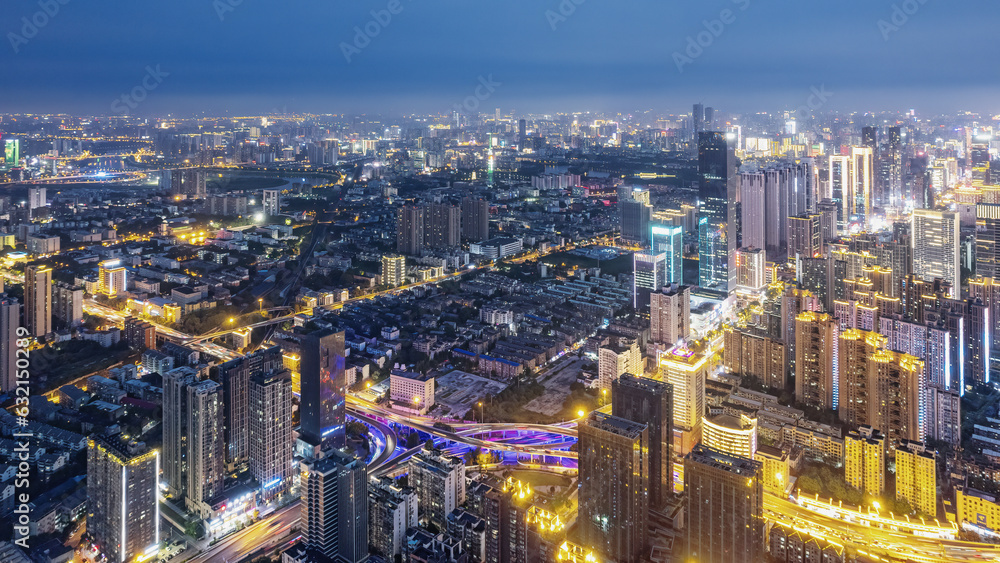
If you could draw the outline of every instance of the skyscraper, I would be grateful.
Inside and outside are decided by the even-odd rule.
[[[250,473],[260,486],[264,499],[271,499],[291,489],[292,482],[291,473],[294,446],[292,422],[292,388],[290,374],[287,370],[255,373],[249,381],[249,463]]]
[[[652,213],[652,209],[650,205],[650,194],[648,190],[623,186],[618,189],[621,236],[623,240],[643,246],[648,245],[650,234],[649,229]]]
[[[684,459],[685,490],[687,497],[687,555],[700,563],[728,563],[736,561],[760,561],[763,557],[763,488],[758,476],[762,463],[749,459],[730,455],[699,444]]]
[[[937,503],[936,456],[934,450],[928,450],[924,443],[915,441],[902,441],[896,449],[896,500],[906,500],[914,510],[929,517],[934,517],[937,513]]]
[[[651,329],[650,338],[653,343],[661,344],[668,348],[677,344],[680,340],[688,338],[691,332],[690,325],[690,288],[686,286],[679,286],[673,285],[654,292],[650,296],[650,309]]]
[[[692,114],[692,126],[694,134],[694,138],[697,142],[700,133],[705,131],[705,109],[703,104],[694,104]]]
[[[579,478],[580,484],[578,521],[582,541],[610,559],[625,563],[638,563],[646,560],[650,464],[649,431],[647,425],[593,411],[579,426]]]
[[[489,203],[484,199],[468,196],[462,199],[461,221],[462,219],[462,236],[472,242],[480,242],[489,239]]]
[[[845,436],[844,443],[844,453],[845,479],[849,485],[860,491],[876,497],[881,496],[885,489],[885,460],[886,442],[883,434],[870,426],[863,425],[856,431],[852,431]]]
[[[28,191],[28,205],[29,211],[33,211],[38,208],[45,207],[47,204],[47,188],[43,187],[30,187]]]
[[[613,382],[611,391],[612,415],[648,426],[649,448],[649,500],[651,508],[658,509],[664,507],[673,492],[673,457],[671,452],[673,416],[673,393],[670,384],[648,378],[625,374]]]
[[[957,297],[961,283],[960,252],[960,224],[958,214],[953,212],[915,209],[912,214],[913,272],[927,281],[932,281],[937,277],[951,284],[950,297]]]
[[[281,347],[273,346],[221,364],[212,370],[212,377],[222,385],[223,395],[224,442],[226,447],[225,458],[228,470],[232,471],[248,463],[251,454],[250,437],[251,420],[250,383],[252,377],[280,372],[284,371]]]
[[[702,289],[722,295],[728,295],[735,285],[735,272],[729,267],[737,243],[736,208],[739,197],[739,182],[734,151],[727,141],[726,135],[720,132],[701,132],[699,136],[699,198],[701,202],[699,221],[699,285]]]
[[[26,267],[24,292],[25,296],[25,324],[31,336],[40,337],[52,332],[52,272],[51,267],[32,265]]]
[[[652,255],[665,254],[663,285],[668,286],[674,284],[683,285],[683,238],[684,232],[683,227],[676,225],[666,225],[652,224],[651,229],[651,241]]]
[[[60,321],[66,326],[71,327],[82,323],[83,319],[83,302],[84,290],[83,286],[72,285],[61,282],[56,282],[53,288],[52,297],[52,306],[53,316]],[[155,342],[150,347],[155,347]]]
[[[743,172],[740,175],[741,218],[742,234],[740,245],[744,247],[766,249],[766,204],[765,175],[761,170]]]
[[[664,264],[666,260],[666,254],[651,255],[653,254],[636,253],[633,257],[634,270],[633,283],[633,307],[638,311],[648,310],[650,303],[650,295],[664,286],[663,278],[665,271]]]
[[[343,448],[346,443],[345,423],[346,363],[345,332],[322,331],[309,334],[302,338],[300,426],[299,440],[310,447],[314,455],[321,451]]]
[[[329,450],[322,458],[305,460],[300,463],[301,526],[306,549],[337,561],[348,563],[359,563],[368,557],[368,486],[367,469],[362,460],[355,459],[339,450]]]
[[[425,240],[425,208],[407,205],[397,210],[397,252],[407,255],[417,255],[423,247]]]
[[[788,256],[790,260],[799,255],[806,257],[814,257],[822,254],[823,242],[821,227],[821,216],[817,214],[805,214],[788,218]]]
[[[124,443],[119,437],[92,436],[88,441],[87,466],[87,531],[111,562],[120,563],[142,556],[155,555],[159,547],[159,505],[157,501],[159,465],[159,453],[155,450],[150,450],[141,442]]]
[[[121,261],[122,260],[107,260],[101,263],[99,267],[99,290],[102,294],[113,297],[127,290],[127,272]]]
[[[16,352],[18,335],[17,330],[20,325],[21,306],[16,298],[7,297],[6,294],[0,294],[0,392],[13,394],[17,384]]]
[[[836,353],[838,344],[836,321],[828,315],[807,311],[796,317],[795,345],[796,400],[804,404],[825,410],[837,408],[838,392],[834,375]]]
[[[460,207],[448,204],[439,204],[435,203],[427,206],[424,212],[424,222],[425,246],[433,248],[458,246],[461,237],[462,219]]]
[[[447,527],[447,516],[451,511],[465,503],[466,496],[465,464],[461,458],[443,455],[439,452],[424,449],[411,458],[409,466],[410,474],[409,483],[417,492],[422,519],[432,523],[440,528]]]
[[[989,278],[1000,283],[1000,204],[978,204],[977,210],[976,249],[976,266],[975,275],[982,278]]]

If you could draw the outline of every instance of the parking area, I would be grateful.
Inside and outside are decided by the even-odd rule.
[[[507,384],[458,370],[454,370],[443,376],[438,377],[437,381],[439,385],[435,393],[435,403],[440,406],[434,412],[435,416],[459,419],[472,418],[465,415],[484,397],[497,394],[507,388]]]

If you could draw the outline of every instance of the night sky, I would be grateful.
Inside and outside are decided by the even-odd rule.
[[[528,112],[593,110],[685,112],[694,101],[736,112],[793,108],[805,104],[814,86],[834,93],[823,109],[859,111],[914,108],[922,112],[966,110],[1000,114],[996,39],[1000,10],[996,0],[847,0],[818,2],[809,0],[380,0],[190,0],[111,2],[104,0],[46,0],[60,9],[54,17],[43,16],[38,0],[5,0],[0,19],[0,112],[63,112],[114,114],[112,102],[142,84],[148,66],[167,74],[130,113],[134,115],[192,114],[241,115],[269,112],[445,112],[475,93],[481,79],[497,83],[478,109]],[[387,25],[377,23],[371,12],[396,9]],[[727,9],[729,23],[712,24],[719,36],[707,32],[704,20],[718,20]],[[45,23],[30,39],[23,17]],[[703,48],[686,52],[688,40],[702,34]],[[355,26],[377,31],[377,36],[356,39]],[[913,14],[892,21],[894,4]],[[343,52],[350,45],[350,63]]]

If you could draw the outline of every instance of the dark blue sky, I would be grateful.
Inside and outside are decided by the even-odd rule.
[[[1000,113],[1000,74],[995,60],[1000,8],[994,0],[907,0],[919,9],[885,39],[878,20],[891,21],[895,0],[704,0],[397,0],[402,8],[379,32],[348,64],[340,43],[354,43],[355,30],[373,21],[372,10],[386,10],[392,0],[185,0],[124,2],[63,0],[56,15],[14,53],[10,33],[22,34],[23,21],[40,11],[38,0],[5,0],[0,21],[0,111],[58,111],[112,114],[112,102],[142,83],[148,64],[169,74],[132,113],[139,115],[200,112],[237,115],[281,110],[332,113],[363,111],[445,111],[474,93],[481,75],[501,83],[480,108],[528,111],[636,110],[687,111],[693,101],[733,111],[771,110],[805,105],[813,85],[835,93],[825,107],[850,110],[917,109],[923,112],[965,110]],[[680,73],[672,56],[705,29],[703,21],[719,18],[723,9],[731,9],[734,20]],[[576,8],[564,21],[546,14],[559,12],[561,3]]]

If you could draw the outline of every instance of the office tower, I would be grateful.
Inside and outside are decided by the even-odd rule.
[[[690,322],[690,287],[672,285],[650,294],[650,309],[651,329],[650,338],[653,343],[664,345],[668,348],[689,337],[691,333]]]
[[[784,342],[769,335],[768,331],[755,326],[742,327],[736,326],[724,326],[724,345],[723,350],[725,367],[732,373],[753,377],[765,386],[774,389],[785,389],[788,376],[787,348]]]
[[[389,560],[402,552],[407,530],[418,526],[418,496],[413,488],[399,486],[396,480],[386,476],[370,477],[368,490],[369,496],[369,543],[375,553]]]
[[[740,247],[765,249],[767,244],[766,233],[766,204],[765,175],[762,170],[740,173],[740,194],[742,221],[741,220],[742,232]]]
[[[885,457],[886,445],[885,436],[880,432],[867,425],[861,425],[857,431],[852,431],[845,436],[844,452],[845,479],[850,486],[862,492],[879,498],[885,490]]]
[[[269,218],[276,217],[280,212],[280,191],[275,189],[265,189],[262,193],[262,210],[265,216]]]
[[[896,450],[895,462],[896,466],[896,500],[906,500],[914,510],[928,517],[937,517],[937,499],[936,460],[935,451],[927,449],[924,443],[917,441],[907,441],[900,442]]]
[[[432,248],[449,247],[458,246],[460,241],[462,219],[460,207],[448,204],[435,204],[427,205],[424,211],[424,224],[425,246]]]
[[[391,287],[398,287],[405,284],[406,280],[406,261],[405,256],[399,255],[382,255],[381,276],[382,284]]]
[[[462,236],[472,242],[480,242],[489,239],[489,203],[484,199],[468,196],[462,199],[461,221],[462,219]]]
[[[735,272],[730,269],[730,262],[737,243],[736,213],[739,196],[739,180],[736,170],[735,153],[722,132],[701,132],[699,136],[699,198],[702,203],[699,220],[699,285],[702,289],[722,295],[728,295],[735,285]]]
[[[305,460],[300,463],[301,523],[304,545],[307,550],[335,560],[347,563],[358,563],[366,559],[368,554],[368,484],[367,469],[363,461],[354,458],[339,450],[329,450],[322,458]]]
[[[738,417],[726,414],[703,417],[702,444],[706,447],[733,456],[754,459],[757,448],[757,420],[744,415]]]
[[[692,126],[695,140],[697,141],[701,132],[705,131],[705,109],[703,104],[694,104],[692,114]]]
[[[17,386],[17,341],[20,337],[17,333],[20,321],[21,306],[16,298],[7,297],[6,294],[0,294],[0,392],[13,395]]]
[[[687,555],[700,563],[730,563],[736,561],[760,561],[764,557],[763,536],[763,488],[759,478],[761,464],[755,460],[729,455],[698,444],[684,460],[685,490],[688,498],[687,530],[686,535]]]
[[[872,218],[873,205],[874,161],[874,153],[870,147],[852,147],[850,155],[832,155],[829,160],[828,178],[833,201],[838,205],[838,228],[841,233],[847,233],[853,225],[863,230],[868,227]]]
[[[156,345],[156,330],[155,326],[148,322],[135,317],[126,317],[124,324],[124,328],[122,337],[130,347],[138,350],[155,349]]]
[[[649,310],[651,294],[664,286],[664,279],[666,255],[661,253],[656,255],[640,253],[634,253],[633,258],[634,267],[633,284],[633,306],[638,312]]]
[[[705,409],[705,383],[708,372],[708,358],[704,352],[692,350],[686,344],[681,344],[658,356],[663,381],[670,383],[673,390],[673,424],[676,429],[692,432],[699,428]],[[687,453],[688,450],[679,453],[683,455]]]
[[[961,279],[960,256],[959,246],[960,242],[960,225],[958,213],[916,209],[912,213],[913,272],[929,282],[939,278],[951,284],[950,297],[957,297]]]
[[[527,148],[527,136],[526,119],[519,119],[518,121],[519,149],[522,151]]]
[[[159,454],[156,450],[150,450],[141,442],[124,443],[119,436],[95,436],[88,439],[87,465],[87,531],[111,562],[121,563],[155,555],[160,543],[158,494]]]
[[[838,391],[834,374],[838,342],[836,322],[829,315],[808,311],[801,314],[796,318],[795,347],[796,400],[803,404],[825,410],[838,408]]]
[[[647,559],[650,460],[649,431],[646,423],[640,423],[598,412],[593,412],[579,426],[579,479],[580,483],[578,520],[580,537],[585,545],[590,546],[608,558],[624,563],[638,563]]]
[[[734,264],[736,272],[736,291],[743,296],[753,298],[760,297],[766,286],[766,255],[764,250],[760,248],[740,248],[734,252]]]
[[[84,290],[83,286],[76,285],[72,285],[62,282],[56,282],[53,288],[52,297],[52,309],[53,317],[59,320],[65,326],[70,327],[80,325],[83,321],[83,304]],[[148,347],[155,347],[155,340],[154,344]]]
[[[250,384],[252,377],[282,372],[284,368],[281,347],[273,346],[226,362],[212,369],[212,378],[222,385],[223,398],[224,442],[226,446],[225,458],[228,470],[233,472],[238,467],[248,462],[251,454],[250,435],[251,421]]]
[[[30,212],[38,208],[45,207],[47,204],[47,189],[44,187],[30,187],[28,191],[28,207]]]
[[[976,208],[977,212],[976,247],[976,263],[975,276],[982,278],[989,278],[1000,283],[1000,204],[978,204]]]
[[[127,275],[126,270],[121,261],[116,259],[102,262],[99,267],[99,292],[110,297],[114,297],[121,293],[127,292]]]
[[[424,208],[413,206],[405,206],[397,210],[397,252],[407,255],[417,255],[423,247],[425,239],[425,212]]]
[[[621,238],[626,241],[642,246],[648,245],[650,234],[650,225],[652,210],[650,203],[650,191],[637,188],[631,189],[622,186],[619,190],[619,203]]]
[[[210,501],[223,490],[225,477],[222,386],[214,381],[199,379],[197,371],[188,367],[180,367],[163,374],[163,473],[168,486],[177,496],[183,497],[186,508],[206,518],[212,513]]]
[[[52,270],[47,266],[30,265],[25,268],[25,284],[24,288],[25,300],[25,324],[31,336],[40,337],[52,332]]]
[[[294,446],[292,421],[293,416],[291,376],[287,370],[256,373],[249,380],[249,465],[250,473],[260,486],[263,499],[274,498],[290,490],[292,483],[291,472]]]
[[[312,449],[313,454],[332,449],[342,448],[346,443],[345,423],[346,363],[345,332],[322,331],[303,336],[300,377],[301,392],[299,440]]]
[[[656,255],[665,254],[663,285],[683,284],[683,227],[653,224],[651,228],[651,242],[652,254]]]
[[[598,382],[600,389],[610,391],[612,387],[612,382],[625,373],[642,375],[643,371],[642,356],[636,339],[625,339],[626,341],[613,342],[600,347],[598,351]]]
[[[412,457],[409,464],[409,484],[416,490],[419,500],[418,505],[424,521],[430,522],[442,529],[447,526],[447,516],[451,511],[465,503],[466,497],[465,463],[459,458],[444,455],[436,451],[424,449]]]
[[[821,216],[817,214],[809,214],[807,215],[800,215],[788,218],[788,256],[790,260],[799,255],[807,257],[817,257],[823,254],[823,241],[821,225]]]
[[[673,458],[671,448],[673,436],[673,392],[670,384],[644,377],[639,377],[626,373],[613,382],[611,396],[613,416],[648,425],[649,451],[649,499],[650,507],[658,510],[665,506],[673,491]]]

